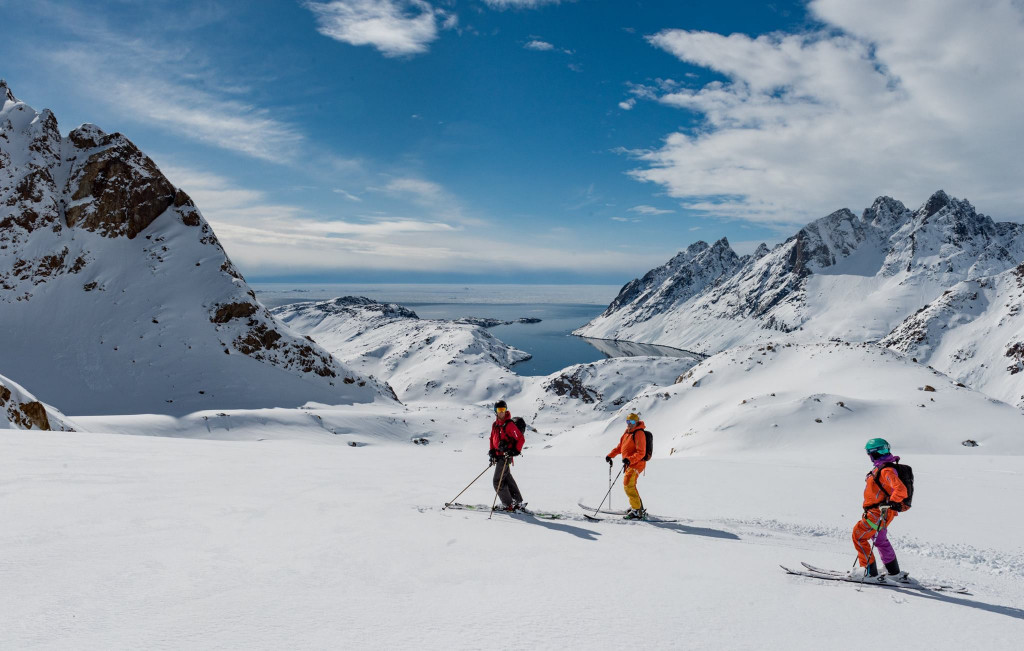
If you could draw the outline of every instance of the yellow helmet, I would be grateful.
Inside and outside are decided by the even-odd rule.
[[[627,416],[627,420],[639,421],[640,419],[639,415],[635,413],[631,413]]]

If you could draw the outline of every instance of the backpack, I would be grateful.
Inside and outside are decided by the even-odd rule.
[[[646,449],[645,454],[643,460],[645,462],[650,460],[653,454],[653,436],[651,432],[643,429],[646,439]]]
[[[525,421],[522,417],[513,417],[512,421],[523,436],[525,436],[527,429],[527,425]]]
[[[890,496],[889,492],[885,490],[878,478],[878,476],[883,468],[890,467],[895,469],[900,480],[906,487],[908,495],[902,502],[903,511],[908,510],[911,506],[914,489],[914,480],[912,468],[908,465],[890,462],[882,466],[877,474],[873,473],[872,475],[876,484],[885,495],[887,502]]]

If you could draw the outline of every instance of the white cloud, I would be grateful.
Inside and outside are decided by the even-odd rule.
[[[409,56],[426,52],[430,43],[438,38],[438,19],[442,20],[444,28],[454,28],[457,24],[457,18],[423,0],[335,0],[328,2],[308,2],[304,5],[316,15],[320,34],[356,46],[370,45],[388,57]]]
[[[434,182],[417,178],[398,178],[392,180],[381,189],[389,193],[399,195],[410,195],[421,202],[434,203],[444,198],[446,194],[442,186]]]
[[[487,5],[494,9],[500,10],[511,9],[530,9],[549,4],[559,4],[561,0],[483,0]]]
[[[670,29],[648,37],[650,42],[687,63],[710,69],[727,79],[692,88],[670,80],[631,89],[634,95],[699,113],[705,122],[695,131],[669,134],[659,148],[638,154],[645,166],[632,172],[636,178],[660,184],[689,208],[745,221],[797,224],[845,205],[855,209],[868,205],[875,196],[886,193],[914,205],[939,188],[970,199],[984,211],[1008,219],[1024,214],[1024,187],[1019,184],[1019,154],[1011,144],[1024,140],[1024,125],[1018,116],[1024,97],[1024,20],[1021,5],[1013,0],[919,0],[894,4],[887,0],[813,0],[808,9],[825,25],[819,32],[767,34],[757,38]]]
[[[642,221],[641,219],[637,218],[610,217],[614,221],[628,223],[638,223]]]
[[[629,209],[629,211],[647,215],[655,215],[670,214],[676,212],[672,210],[662,209],[647,205],[638,205]]]
[[[636,105],[637,101],[635,98],[629,98],[626,100],[618,103],[619,108],[623,110],[631,110]]]
[[[350,201],[358,202],[362,202],[362,198],[346,191],[340,188],[336,188],[331,191],[342,196],[346,199]]]
[[[524,46],[525,49],[540,51],[549,51],[554,49],[554,45],[550,43],[544,41],[538,40],[532,40],[527,43]]]

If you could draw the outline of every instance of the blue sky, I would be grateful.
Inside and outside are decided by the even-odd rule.
[[[473,0],[200,1],[0,2],[5,38],[0,47],[0,72],[21,100],[54,110],[65,132],[84,121],[127,134],[193,197],[249,279],[354,282],[623,282],[662,262],[694,240],[727,237],[741,253],[782,240],[804,222],[844,206],[859,211],[883,193],[915,206],[940,187],[1002,220],[1024,217],[1014,139],[1021,141],[1022,6],[1014,0],[933,0],[892,4],[881,0],[792,2],[605,0]]]

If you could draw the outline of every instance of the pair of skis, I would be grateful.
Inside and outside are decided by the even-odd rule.
[[[494,513],[498,514],[513,515],[522,515],[544,519],[554,520],[563,518],[563,514],[533,511],[523,507],[513,511],[506,511],[502,509],[494,509]],[[484,512],[491,512],[491,506],[487,505],[476,505],[457,503],[447,503],[444,508],[452,510],[462,510]]]
[[[970,594],[965,587],[935,582],[923,583],[910,579],[903,581],[892,578],[887,575],[883,575],[875,577],[855,578],[850,576],[848,572],[819,568],[806,563],[800,563],[806,570],[795,570],[781,565],[779,566],[789,574],[825,580],[842,581],[865,585],[942,592],[950,592],[962,594]]]

